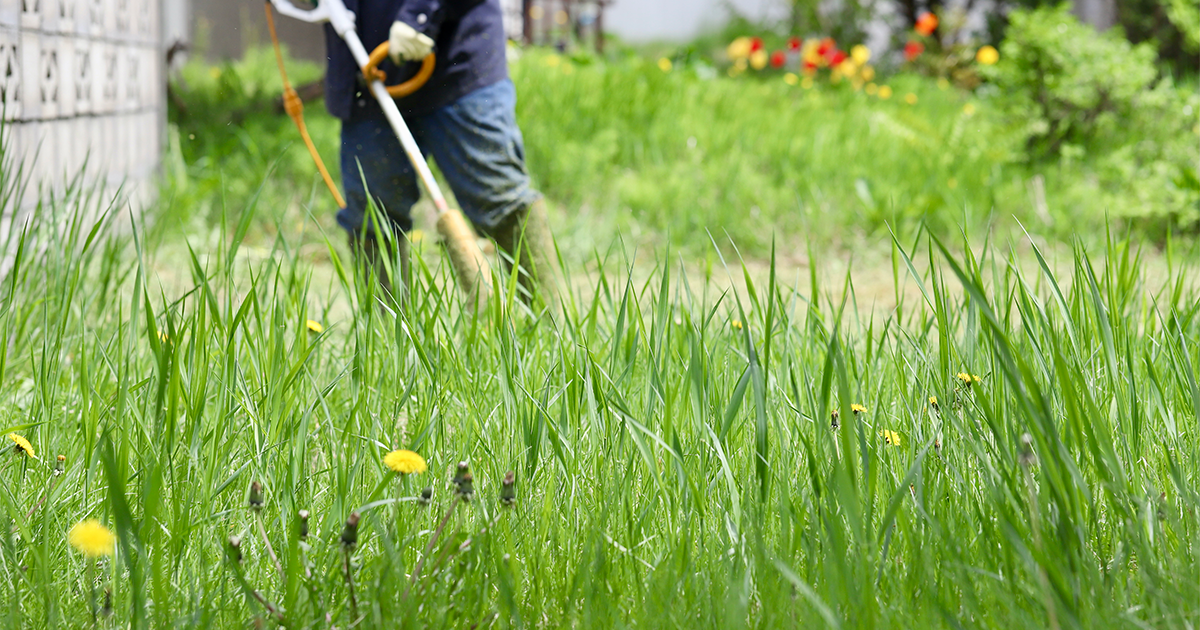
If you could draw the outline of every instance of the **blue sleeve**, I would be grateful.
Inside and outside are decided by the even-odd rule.
[[[446,3],[441,0],[405,0],[397,12],[395,19],[407,24],[419,32],[426,35],[436,41],[442,25],[446,17]]]

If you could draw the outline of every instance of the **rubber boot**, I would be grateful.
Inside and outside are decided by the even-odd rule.
[[[519,267],[518,274],[521,298],[532,307],[537,304],[537,296],[552,313],[559,309],[562,279],[552,235],[549,227],[545,201],[541,199],[509,216],[489,234],[506,256],[502,256],[506,272],[511,274],[513,264]]]
[[[350,244],[355,260],[356,266],[366,281],[377,283],[378,295],[387,303],[402,305],[407,301],[408,289],[411,285],[411,265],[408,239],[399,234],[395,240],[396,248],[391,255],[385,255],[386,251],[375,238],[369,237],[359,238],[351,235]],[[398,292],[394,290],[393,279],[399,282],[400,288]],[[398,261],[398,277],[396,277],[397,267],[388,267]]]

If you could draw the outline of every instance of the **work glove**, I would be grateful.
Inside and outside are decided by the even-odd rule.
[[[416,30],[402,21],[395,21],[391,27],[388,41],[389,45],[388,52],[392,61],[398,65],[405,61],[415,61],[420,60],[427,56],[432,50],[434,43],[432,39]]]

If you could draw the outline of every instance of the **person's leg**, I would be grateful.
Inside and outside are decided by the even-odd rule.
[[[410,267],[407,243],[403,235],[413,228],[410,212],[419,195],[414,172],[392,130],[378,107],[355,106],[350,119],[343,122],[341,137],[342,142],[340,163],[347,207],[339,211],[337,221],[347,232],[359,267],[376,277],[385,291],[392,295],[391,277],[398,273],[403,287],[407,287],[410,280]],[[385,252],[387,239],[380,243],[372,222],[372,209],[378,209],[387,220],[395,246],[391,252]]]
[[[513,84],[508,79],[467,94],[453,103],[417,120],[415,126],[420,129],[418,140],[435,158],[463,211],[481,233],[494,239],[505,255],[520,268],[522,288],[531,293],[539,285],[546,302],[551,305],[557,302],[559,275],[556,255],[547,222],[545,205],[541,195],[532,188],[525,165],[523,141],[515,116],[516,93]]]

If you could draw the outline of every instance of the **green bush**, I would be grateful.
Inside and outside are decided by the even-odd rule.
[[[1065,6],[1013,12],[1000,62],[986,72],[1003,97],[998,101],[1025,138],[1028,161],[1043,164],[1057,160],[1063,169],[1079,169],[1086,154],[1089,173],[1079,179],[1077,197],[1100,195],[1105,211],[1118,218],[1145,220],[1164,228],[1171,224],[1194,226],[1200,219],[1200,185],[1197,181],[1196,116],[1200,103],[1194,92],[1177,88],[1169,78],[1160,78],[1154,64],[1155,52],[1149,45],[1132,45],[1117,32],[1100,33],[1078,22]]]

